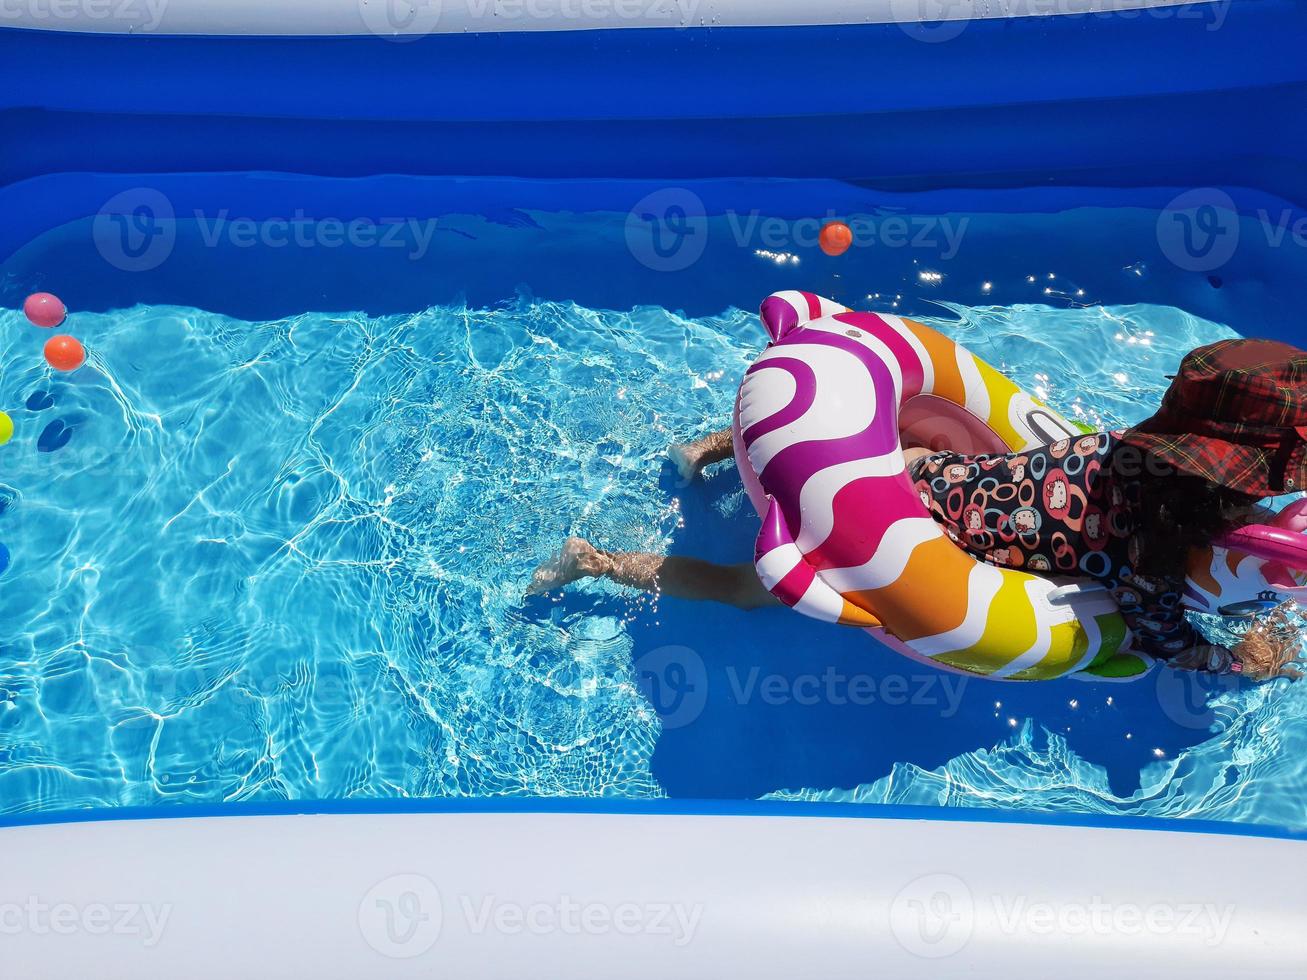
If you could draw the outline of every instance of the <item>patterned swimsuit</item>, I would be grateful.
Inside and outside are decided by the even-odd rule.
[[[1184,581],[1150,578],[1133,573],[1138,548],[1133,535],[1139,504],[1139,478],[1122,475],[1126,468],[1114,466],[1120,432],[1086,435],[1031,451],[1006,455],[964,455],[945,451],[914,462],[909,472],[933,517],[959,546],[989,563],[1046,575],[1088,578],[1103,584],[1113,595],[1128,625],[1135,633],[1137,647],[1154,656],[1168,658],[1206,641],[1186,619],[1180,604]]]

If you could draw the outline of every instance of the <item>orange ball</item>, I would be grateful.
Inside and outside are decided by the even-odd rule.
[[[823,226],[819,235],[819,243],[823,252],[830,256],[838,256],[843,254],[851,247],[853,239],[852,231],[847,224],[837,221],[832,221]]]
[[[81,366],[85,360],[85,351],[81,343],[72,336],[62,334],[49,338],[44,347],[44,355],[50,366],[59,371],[71,371]]]

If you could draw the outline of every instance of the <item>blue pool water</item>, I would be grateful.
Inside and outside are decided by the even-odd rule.
[[[156,304],[73,314],[68,325],[92,351],[87,368],[53,378],[37,356],[41,334],[12,309],[0,313],[1,404],[11,407],[19,433],[3,451],[1,537],[14,559],[0,579],[0,812],[151,803],[330,797],[545,795],[843,799],[1205,817],[1307,828],[1307,685],[1246,686],[1166,672],[1141,683],[1005,685],[938,674],[877,648],[863,635],[774,610],[751,614],[639,596],[605,583],[588,582],[560,597],[523,598],[532,567],[571,533],[606,545],[747,561],[756,525],[732,467],[720,466],[703,483],[682,487],[664,458],[668,443],[725,424],[737,381],[764,339],[754,313],[736,308],[691,316],[657,305],[608,310],[522,294],[506,304],[443,303],[412,314],[306,313],[256,323],[185,306]],[[1182,352],[1232,331],[1165,305],[1081,306],[933,304],[931,322],[1089,425],[1106,428],[1147,415]],[[886,306],[895,298],[840,295],[847,302]]]

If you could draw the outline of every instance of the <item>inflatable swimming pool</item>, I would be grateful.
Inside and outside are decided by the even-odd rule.
[[[520,544],[499,535],[519,476],[550,488],[521,523],[548,528],[564,492],[502,435],[523,428],[576,453],[597,500],[636,494],[614,460],[653,452],[606,434],[636,402],[642,421],[673,409],[642,397],[687,362],[703,414],[729,405],[757,321],[721,313],[796,287],[895,315],[959,314],[967,342],[1030,385],[1086,424],[1134,409],[1164,367],[1142,355],[1221,328],[1303,343],[1299,288],[1307,269],[1307,7],[1291,0],[932,3],[726,0],[211,3],[85,2],[11,5],[0,17],[0,305],[13,312],[36,289],[59,294],[90,351],[85,373],[52,382],[17,314],[5,320],[6,403],[16,420],[0,519],[14,563],[0,580],[0,957],[12,977],[672,975],[1096,976],[1125,962],[1148,977],[1298,976],[1307,959],[1302,701],[1296,691],[1076,685],[977,685],[933,710],[893,655],[790,618],[713,623],[663,604],[653,627],[595,600],[580,621],[554,609],[503,613],[505,586],[458,592],[472,576],[387,507],[428,478],[424,506],[498,564]],[[872,669],[874,699],[742,694],[793,669],[793,651],[849,674]],[[355,574],[386,583],[392,630],[351,615]],[[746,538],[739,500],[696,504],[688,495],[666,525],[735,507],[718,558]],[[816,252],[815,229],[830,215],[850,219],[855,248],[840,261]],[[405,484],[383,465],[402,456],[449,466]],[[382,375],[386,427],[349,399]],[[1043,335],[997,308],[1026,308],[1077,330]],[[575,409],[618,359],[632,380]],[[119,521],[112,558],[92,547],[90,520]],[[513,332],[476,312],[518,295]],[[1141,358],[1116,372],[1099,366],[1093,344]],[[544,644],[563,631],[580,638],[555,661]],[[314,563],[271,575],[274,554]],[[1044,364],[1017,365],[1021,345],[1037,344]],[[232,488],[247,466],[276,481]]]

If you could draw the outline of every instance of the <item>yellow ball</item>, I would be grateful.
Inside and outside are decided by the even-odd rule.
[[[14,425],[12,419],[7,413],[0,411],[0,445],[7,443],[11,438],[14,432]]]

